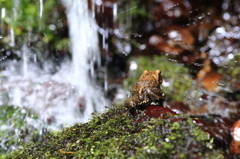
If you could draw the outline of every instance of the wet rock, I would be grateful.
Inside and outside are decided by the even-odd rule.
[[[170,109],[169,108],[165,108],[160,106],[153,105],[149,105],[151,106],[148,106],[145,110],[146,117],[147,116],[151,118],[157,118],[161,117],[162,118],[166,118],[170,115],[176,115],[176,113]]]
[[[182,113],[186,114],[190,112],[190,110],[189,106],[185,104],[182,102],[173,102],[175,103],[170,103],[169,105],[170,109],[178,114]]]
[[[138,123],[148,120],[152,118],[158,118],[167,119],[173,115],[177,115],[177,113],[176,113],[170,109],[169,108],[165,108],[161,106],[157,105],[151,105],[149,106],[144,109],[141,109],[143,110],[137,112],[134,110],[135,115],[140,113],[142,113],[142,111],[144,111],[144,115],[139,119],[135,122]],[[132,111],[131,113],[133,114]]]

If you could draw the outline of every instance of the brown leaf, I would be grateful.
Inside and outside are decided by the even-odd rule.
[[[157,49],[166,53],[173,54],[179,54],[183,52],[183,49],[177,47],[171,46],[168,44],[164,42],[165,43],[161,43],[161,44],[157,46]]]
[[[218,90],[217,88],[219,80],[220,80],[221,76],[221,75],[216,72],[212,71],[208,72],[206,72],[205,76],[202,81],[202,86],[206,89],[210,91],[217,92]]]
[[[65,151],[60,149],[59,152],[63,154],[72,154],[76,152],[71,152]]]
[[[176,42],[181,43],[185,45],[192,45],[194,42],[194,38],[188,28],[184,28],[179,26],[170,26],[167,31],[168,37]]]

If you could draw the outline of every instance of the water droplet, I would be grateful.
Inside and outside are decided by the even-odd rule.
[[[232,54],[228,54],[228,58],[227,56],[228,59],[233,59],[234,57],[234,55]]]
[[[224,13],[223,16],[224,21],[225,20],[229,20],[230,18],[230,14],[228,13]]]
[[[165,141],[168,142],[169,142],[169,138],[165,138]]]
[[[131,61],[130,64],[130,70],[136,70],[138,66],[136,61]]]
[[[139,49],[142,50],[146,49],[146,45],[145,44],[141,44],[143,45],[140,45]]]

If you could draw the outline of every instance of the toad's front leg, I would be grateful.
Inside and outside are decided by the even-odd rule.
[[[165,100],[165,94],[160,88],[156,87],[155,88],[147,89],[147,94],[149,98],[150,98],[152,102],[156,102],[160,104]]]

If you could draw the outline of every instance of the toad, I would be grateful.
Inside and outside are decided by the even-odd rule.
[[[162,79],[161,72],[160,70],[152,71],[145,70],[138,80],[136,81],[130,91],[131,95],[132,96],[128,98],[124,101],[124,105],[129,108],[133,108],[140,109],[146,108],[147,106],[151,105],[152,102],[157,103],[160,105],[161,105],[165,98],[165,93],[161,90],[160,86],[162,83]]]

